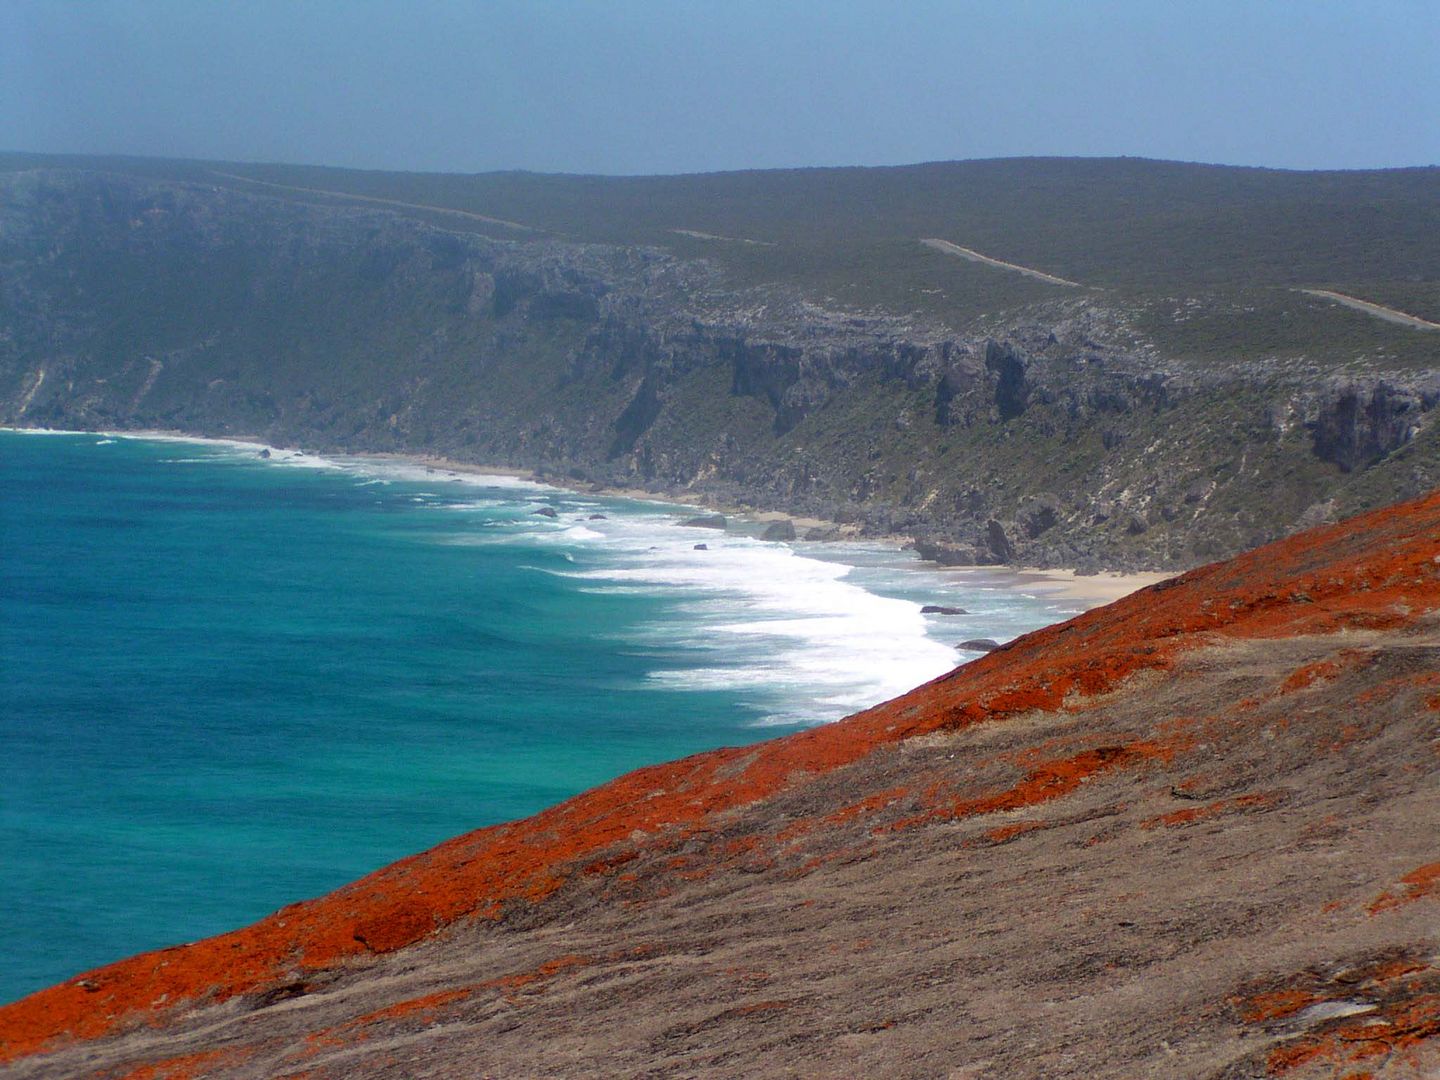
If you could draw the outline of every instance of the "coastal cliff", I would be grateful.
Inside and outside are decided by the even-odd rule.
[[[1439,803],[1434,782],[1440,701],[1440,495],[1434,493],[1196,570],[1015,642],[892,701],[829,726],[636,771],[528,819],[469,833],[236,932],[101,967],[0,1009],[0,1060],[8,1076],[129,1078],[659,1074],[1245,1078],[1420,1077],[1440,1070]]]
[[[322,450],[407,451],[539,470],[569,483],[634,487],[801,514],[915,538],[921,553],[944,562],[1125,569],[1186,567],[1440,485],[1440,443],[1432,411],[1440,396],[1440,366],[1390,347],[1325,359],[1245,341],[1203,360],[1146,329],[1157,300],[1114,289],[1027,288],[968,320],[842,303],[790,282],[748,283],[704,253],[510,231],[506,239],[466,230],[433,212],[284,197],[277,189],[133,173],[50,167],[0,173],[0,423],[31,426],[177,429],[205,435],[247,434]]]

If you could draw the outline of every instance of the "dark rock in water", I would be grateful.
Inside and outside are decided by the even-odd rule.
[[[917,539],[914,544],[914,548],[922,559],[949,566],[973,566],[979,564],[980,554],[973,545],[956,544],[926,539]]]
[[[812,527],[804,535],[803,540],[809,542],[829,542],[838,541],[842,535],[840,529],[834,526]]]
[[[796,537],[796,532],[792,521],[786,520],[771,523],[763,531],[760,538],[765,541],[794,541]]]
[[[261,450],[258,456],[262,459],[268,459],[272,456],[270,450],[267,448]]]
[[[595,520],[607,520],[608,518],[606,514],[597,514],[589,515],[588,520],[594,521]]]
[[[939,605],[924,605],[921,610],[921,614],[958,615],[964,615],[969,613],[965,608],[958,607]]]
[[[548,506],[537,509],[532,512],[537,515],[553,519],[559,515],[554,508]]]
[[[956,648],[964,651],[979,652],[990,652],[1000,647],[998,642],[987,638],[979,638],[965,641],[958,644]]]
[[[704,543],[699,543],[694,545],[693,550],[700,551],[708,551],[708,545]]]
[[[722,530],[726,528],[727,520],[724,515],[716,514],[692,518],[679,523],[683,526],[690,527],[718,529]]]

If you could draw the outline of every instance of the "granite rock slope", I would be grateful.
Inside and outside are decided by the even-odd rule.
[[[473,832],[238,931],[96,969],[0,1010],[0,1067],[10,1077],[547,1076],[599,1075],[1310,1078],[1435,1076],[1440,1058],[1440,492],[1214,563],[1008,645],[895,700],[837,723],[755,746],[721,750],[632,773],[529,819]]]

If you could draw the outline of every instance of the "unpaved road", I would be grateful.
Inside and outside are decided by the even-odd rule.
[[[1420,329],[1433,330],[1440,329],[1440,323],[1434,322],[1346,294],[1324,289],[1299,289],[1297,291],[1313,296],[1333,301],[1385,321]]]
[[[416,204],[403,201],[339,191],[282,184],[216,170],[209,170],[213,175],[277,189],[320,195],[445,214],[483,222],[522,232],[539,232],[534,227],[508,220],[448,207],[426,204]]]
[[[1052,284],[1077,288],[1091,288],[1083,284],[1034,269],[994,258],[973,250],[939,238],[921,238],[920,243],[940,252],[1022,274],[1026,276]]]

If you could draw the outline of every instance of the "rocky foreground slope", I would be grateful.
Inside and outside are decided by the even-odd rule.
[[[634,772],[532,818],[468,834],[239,931],[99,968],[0,1010],[0,1052],[7,1077],[248,1077],[724,1075],[1027,1077],[1421,1077],[1440,1071],[1440,492],[1208,566],[1018,641],[896,700],[831,725],[752,747],[721,750]]]

